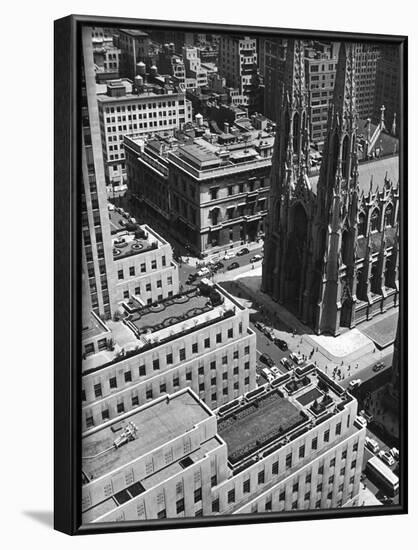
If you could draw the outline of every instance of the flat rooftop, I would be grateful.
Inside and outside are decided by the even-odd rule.
[[[299,367],[281,376],[270,384],[266,384],[246,394],[243,399],[236,399],[218,409],[218,433],[228,446],[228,461],[233,469],[243,469],[250,465],[259,453],[267,453],[297,437],[310,428],[310,425],[334,415],[336,410],[341,410],[353,397],[311,363],[303,367]]]
[[[82,329],[82,339],[83,341],[91,338],[99,336],[101,334],[109,332],[108,328],[92,311],[89,319],[89,326]]]
[[[158,247],[158,239],[154,238],[155,235],[150,236],[149,228],[145,225],[140,225],[126,213],[123,215],[115,209],[109,211],[109,216],[111,232],[113,238],[112,242],[113,248],[113,258],[116,260],[139,254]]]
[[[170,396],[169,401],[165,398],[152,401],[149,405],[135,409],[121,420],[120,417],[91,433],[87,433],[82,440],[82,470],[90,480],[99,478],[180,436],[210,416],[212,415],[193,394],[191,390],[187,389]],[[126,443],[119,448],[115,448],[113,444],[130,421],[138,428],[135,439]]]
[[[280,432],[285,433],[299,424],[302,419],[300,410],[287,399],[282,397],[275,391],[266,396],[247,405],[235,413],[233,417],[218,421],[218,433],[226,441],[228,448],[228,455],[231,461],[239,460],[252,447],[274,435]]]
[[[157,331],[213,310],[214,308],[208,296],[202,296],[197,289],[170,297],[163,301],[157,302],[139,310],[132,314],[129,319],[141,333],[149,331]]]

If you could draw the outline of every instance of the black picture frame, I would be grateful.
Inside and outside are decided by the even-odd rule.
[[[54,245],[55,257],[54,310],[55,314],[54,391],[54,466],[55,470],[54,495],[54,529],[72,535],[211,526],[337,518],[350,518],[380,515],[406,514],[408,510],[408,473],[407,455],[408,411],[407,336],[408,297],[407,262],[407,223],[408,133],[407,72],[408,38],[403,36],[332,32],[214,24],[73,15],[54,21],[55,118],[54,133],[55,144],[54,159],[55,197],[54,201],[55,235]],[[207,32],[247,33],[261,35],[377,42],[398,44],[401,54],[401,113],[402,123],[400,166],[400,179],[403,183],[401,198],[400,228],[401,240],[400,306],[399,327],[400,337],[399,354],[401,366],[401,421],[400,452],[401,460],[399,505],[374,507],[325,510],[295,511],[291,513],[263,513],[239,515],[115,523],[81,524],[80,511],[81,494],[80,441],[80,405],[81,401],[79,378],[81,355],[81,333],[80,244],[79,202],[78,183],[80,179],[80,152],[78,119],[80,66],[80,34],[82,25],[133,28],[142,26],[175,30],[201,29]]]

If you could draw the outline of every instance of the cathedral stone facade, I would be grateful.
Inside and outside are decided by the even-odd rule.
[[[262,284],[263,291],[292,311],[318,334],[339,335],[343,327],[352,328],[361,322],[398,305],[399,223],[398,141],[386,131],[383,107],[381,125],[370,129],[370,121],[359,121],[356,109],[355,68],[355,45],[341,44],[332,103],[329,111],[327,135],[319,175],[314,173],[311,164],[307,90],[305,84],[304,49],[302,41],[290,41],[286,57],[284,76],[279,98],[280,111],[271,176],[270,207],[266,231]],[[359,129],[368,129],[363,134]]]

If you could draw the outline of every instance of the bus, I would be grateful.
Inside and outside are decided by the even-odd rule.
[[[371,481],[378,487],[382,489],[388,496],[395,496],[399,490],[399,479],[386,464],[381,461],[379,457],[375,456],[369,459],[366,465],[366,474]]]

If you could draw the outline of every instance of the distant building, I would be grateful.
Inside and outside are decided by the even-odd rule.
[[[82,440],[82,522],[127,521],[234,514],[339,508],[356,505],[358,501],[366,429],[356,422],[357,400],[312,365],[286,374],[273,383],[249,392],[215,412],[202,402],[191,389],[186,388],[168,396],[163,395],[84,433]]]
[[[375,104],[375,96],[377,69],[378,60],[380,56],[381,45],[363,42],[355,44],[355,63],[356,85],[356,100],[357,110],[359,118],[364,119],[373,115]]]
[[[118,46],[121,50],[120,61],[120,76],[133,80],[137,73],[137,63],[142,62],[146,63],[150,50],[151,42],[148,34],[140,30],[130,29],[119,29],[119,35]]]
[[[250,119],[239,118],[240,127],[225,123],[223,131],[218,128],[219,134],[211,133],[209,129],[200,128],[204,118],[197,114],[197,125],[194,137],[187,137],[184,141],[160,138],[156,141],[149,141],[142,152],[132,137],[125,137],[128,183],[131,194],[145,211],[151,212],[151,216],[166,224],[174,236],[187,244],[197,254],[212,253],[257,240],[264,235],[264,219],[266,211],[274,136],[270,122],[264,121],[257,130]]]
[[[328,122],[329,106],[333,96],[337,63],[338,57],[339,43],[331,43],[313,42],[306,46],[305,51],[305,73],[307,90],[308,90],[310,134],[311,141],[322,148],[325,140],[328,126]]]
[[[278,119],[278,97],[283,77],[287,40],[278,38],[271,39],[265,38],[261,38],[259,55],[260,61],[260,73],[263,77],[264,81],[264,114],[270,119],[276,122]]]
[[[248,36],[241,36],[221,34],[219,44],[219,70],[220,76],[225,77],[227,87],[237,91],[234,93],[230,90],[231,100],[235,105],[242,105],[247,106],[251,104],[252,96],[254,93],[257,70],[258,59],[257,50],[257,40]]]
[[[151,281],[145,285],[156,285],[164,296],[143,307],[141,300],[143,293],[131,294],[131,299],[124,302],[120,321],[108,320],[106,324],[97,322],[93,342],[91,330],[82,341],[84,356],[82,367],[82,430],[96,427],[160,396],[173,393],[184,387],[191,387],[210,408],[216,408],[256,387],[256,337],[249,325],[249,311],[221,288],[209,282],[203,282],[196,288],[173,292],[177,281],[167,282],[170,276],[169,265],[164,269],[159,261],[152,273],[152,265],[147,265],[147,274],[142,278]]]
[[[382,45],[380,54],[377,65],[374,106],[374,122],[378,122],[380,118],[381,106],[385,105],[385,117],[388,131],[395,135],[399,135],[399,126],[402,121],[398,118],[400,111],[400,58],[399,47],[393,45],[387,46]]]
[[[113,45],[113,42],[109,43],[95,40],[94,45],[94,62],[97,82],[104,82],[107,80],[119,78],[119,63],[121,50]]]
[[[106,93],[98,93],[97,98],[102,136],[103,155],[106,168],[106,180],[108,184],[117,185],[124,182],[126,172],[123,136],[129,133],[133,133],[139,136],[151,135],[159,131],[172,132],[192,120],[191,104],[169,77],[159,76],[155,67],[149,76],[145,74],[145,64],[138,63],[138,73],[133,86],[131,81],[124,79],[107,82]]]

